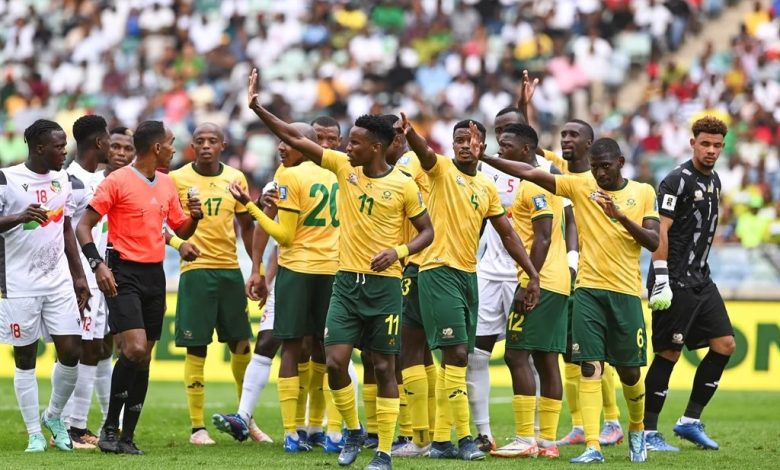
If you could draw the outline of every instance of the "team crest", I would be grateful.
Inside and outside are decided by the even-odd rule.
[[[392,195],[391,191],[384,191],[382,195],[383,200],[389,201],[392,197]]]
[[[50,185],[50,189],[55,192],[58,193],[62,190],[61,185],[59,181],[52,181]]]
[[[636,206],[636,200],[632,198],[629,198],[626,202],[626,206],[628,207],[632,207]]]
[[[352,173],[348,176],[347,181],[350,183],[354,185],[357,185],[358,179],[357,175],[354,173]]]
[[[456,183],[461,186],[466,186],[466,182],[465,181],[461,175],[457,175],[456,178]]]
[[[545,196],[543,195],[539,195],[532,197],[532,198],[534,205],[534,206],[537,211],[546,209],[548,208],[548,204]]]
[[[287,200],[288,194],[288,186],[284,185],[286,186],[280,186],[279,189],[279,199],[282,201]]]
[[[694,191],[694,200],[696,201],[700,201],[704,200],[704,198],[703,191],[702,191],[698,189]]]
[[[443,339],[449,339],[454,338],[454,332],[452,328],[447,327],[447,328],[442,329],[442,330],[441,334]]]

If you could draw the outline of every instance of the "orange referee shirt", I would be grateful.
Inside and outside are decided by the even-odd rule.
[[[165,242],[163,234],[163,224],[167,222],[168,226],[175,230],[181,227],[189,218],[182,209],[174,183],[169,176],[157,171],[152,182],[130,164],[111,173],[98,187],[89,205],[94,210],[101,215],[108,215],[108,241],[119,253],[122,260],[143,263],[158,263],[164,261],[165,251]]]

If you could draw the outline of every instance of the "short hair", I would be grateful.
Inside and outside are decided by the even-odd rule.
[[[355,121],[354,126],[365,129],[382,143],[386,147],[392,143],[395,137],[395,132],[391,124],[389,124],[387,120],[378,115],[371,115],[367,114],[361,116]]]
[[[509,106],[503,108],[499,110],[495,117],[497,117],[501,116],[505,114],[514,113],[520,114],[522,117],[522,113],[519,108],[518,108],[514,106]]]
[[[117,126],[119,127],[112,128],[109,132],[110,135],[123,135],[127,136],[132,137],[132,130],[124,126]]]
[[[379,116],[384,120],[387,121],[391,126],[391,127],[400,119],[399,116],[392,114],[387,114]]]
[[[107,126],[106,120],[102,116],[96,115],[85,115],[78,118],[74,123],[72,128],[73,136],[79,148],[89,145],[90,141],[99,134],[106,132]]]
[[[57,131],[65,132],[60,125],[54,121],[43,119],[39,119],[24,130],[24,141],[28,144],[28,148],[32,149],[35,145],[42,144],[49,138],[51,133]]]
[[[526,124],[521,124],[516,123],[505,126],[503,133],[508,133],[513,134],[526,140],[530,143],[535,147],[538,146],[538,135],[534,129],[530,126]]]
[[[453,128],[453,135],[459,129],[464,128],[468,130],[470,129],[470,123],[473,122],[476,126],[480,132],[482,137],[482,141],[484,142],[486,138],[486,129],[484,125],[476,120],[472,120],[466,119],[467,120],[462,120],[455,124]]]
[[[147,120],[138,125],[133,136],[134,145],[136,149],[137,154],[141,155],[147,152],[151,149],[152,145],[159,142],[165,138],[165,125],[160,121]]]
[[[588,123],[582,120],[578,119],[571,119],[566,122],[576,123],[580,125],[585,128],[590,138],[590,140],[594,140],[595,138],[595,134],[593,129],[591,125]]]
[[[339,121],[329,116],[323,115],[317,117],[309,123],[313,126],[314,124],[324,127],[334,127],[338,129],[339,134],[341,134],[341,129]]]
[[[593,143],[590,148],[589,151],[591,155],[598,155],[607,154],[617,156],[621,156],[622,152],[618,144],[614,139],[610,138],[600,138]]]
[[[695,139],[700,133],[719,134],[725,137],[727,133],[727,126],[723,121],[712,116],[706,116],[699,119],[693,123],[692,130]]]

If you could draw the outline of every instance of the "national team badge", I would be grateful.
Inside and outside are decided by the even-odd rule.
[[[61,185],[59,181],[52,181],[50,185],[50,189],[55,192],[59,193],[62,190]]]
[[[393,194],[389,191],[384,191],[382,195],[383,200],[389,201],[391,199],[392,195]]]
[[[351,173],[347,178],[348,182],[354,185],[357,185],[358,179],[357,175],[355,173]]]
[[[280,186],[279,189],[279,198],[282,202],[283,201],[287,200],[288,194],[288,186],[284,185],[286,186]]]
[[[466,185],[465,181],[461,175],[457,175],[456,178],[456,182],[457,184],[462,186],[466,186]]]
[[[537,211],[546,209],[548,208],[548,204],[544,195],[538,195],[533,197],[532,198],[534,205],[534,206]]]

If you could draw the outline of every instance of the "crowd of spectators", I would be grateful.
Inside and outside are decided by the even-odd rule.
[[[5,166],[26,158],[22,130],[39,117],[53,118],[68,131],[77,117],[90,111],[103,115],[114,125],[133,126],[142,119],[163,119],[176,133],[177,165],[192,159],[189,136],[197,124],[208,120],[224,127],[230,144],[224,160],[244,170],[255,185],[262,186],[276,164],[276,141],[245,106],[246,79],[252,66],[259,67],[262,102],[286,120],[309,120],[322,113],[342,121],[344,133],[360,113],[406,111],[428,135],[434,146],[446,151],[454,121],[467,116],[489,123],[497,111],[515,101],[522,69],[541,79],[532,102],[534,122],[548,145],[556,146],[555,129],[571,115],[595,122],[599,134],[619,138],[629,159],[628,174],[651,182],[668,166],[688,156],[689,120],[708,109],[724,117],[732,129],[721,175],[729,204],[725,204],[723,238],[732,240],[741,232],[737,220],[750,213],[760,220],[780,199],[780,176],[777,152],[780,42],[778,21],[762,3],[744,19],[744,28],[727,51],[706,49],[693,64],[676,64],[665,59],[709,21],[737,2],[730,0],[319,0],[127,0],[120,2],[89,0],[0,0],[0,165]],[[639,109],[623,109],[615,91],[639,72],[649,75],[651,84]]]

